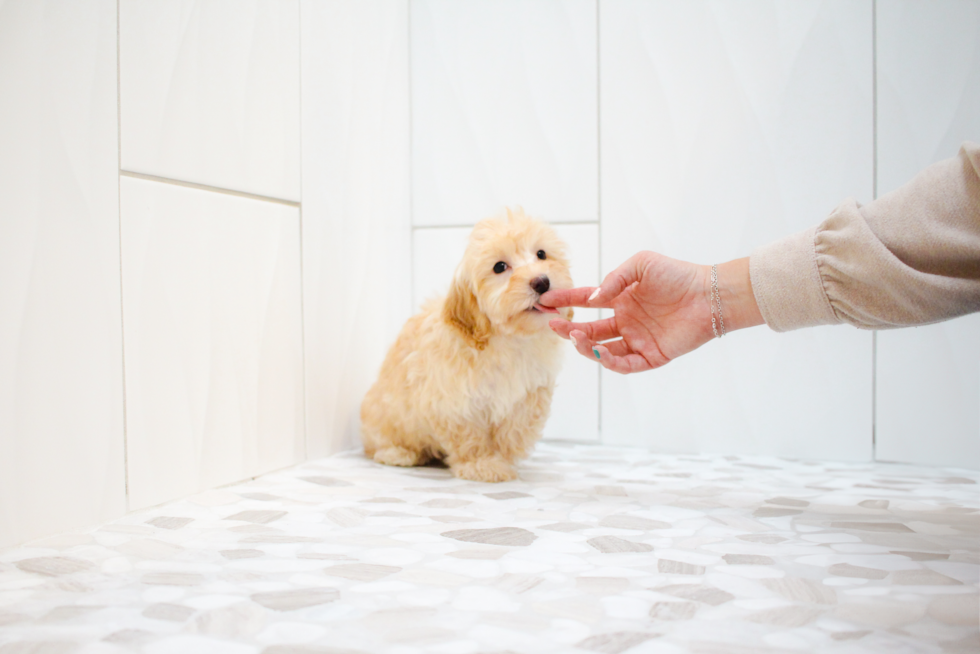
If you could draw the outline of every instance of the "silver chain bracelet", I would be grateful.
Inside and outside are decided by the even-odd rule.
[[[720,338],[727,334],[726,333],[722,311],[722,307],[718,283],[717,264],[711,266],[711,319],[713,332],[715,337]],[[716,323],[715,313],[717,305],[718,322]],[[720,333],[719,330],[719,323],[720,325]]]

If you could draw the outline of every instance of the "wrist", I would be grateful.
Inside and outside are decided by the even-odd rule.
[[[749,258],[745,257],[717,265],[717,289],[721,307],[721,314],[717,315],[717,303],[712,304],[711,297],[713,291],[709,271],[707,293],[709,312],[713,305],[716,312],[715,319],[720,324],[723,319],[726,332],[765,324],[752,289],[749,271]],[[706,318],[710,325],[711,314]]]

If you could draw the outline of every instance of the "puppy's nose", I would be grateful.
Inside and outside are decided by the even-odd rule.
[[[550,281],[548,277],[544,275],[541,275],[531,280],[529,283],[532,289],[539,294],[542,294],[548,291],[550,287]]]

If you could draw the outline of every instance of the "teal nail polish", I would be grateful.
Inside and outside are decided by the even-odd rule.
[[[592,350],[597,359],[601,359],[600,354],[596,347],[592,349],[594,350]]]

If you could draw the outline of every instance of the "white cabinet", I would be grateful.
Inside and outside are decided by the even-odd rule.
[[[639,250],[652,249],[672,257],[708,264],[746,256],[760,245],[819,223],[848,195],[870,202],[873,193],[872,10],[871,2],[777,2],[761,0],[734,3],[604,0],[600,6],[602,265],[604,275]],[[730,334],[659,370],[626,377],[602,371],[602,434],[604,442],[649,447],[659,451],[719,451],[864,461],[871,456],[872,335],[842,326],[779,335],[763,328]]]
[[[299,210],[292,206],[124,177],[121,188],[126,405],[130,509],[140,508],[300,462],[304,456]]]
[[[121,325],[120,321],[116,96],[116,5],[114,0],[79,0],[54,7],[38,2],[0,4],[0,548],[58,531],[87,526],[117,517],[126,511],[124,468]]]
[[[300,200],[299,16],[297,0],[120,0],[119,57],[122,163],[125,170],[289,200]]]
[[[955,156],[963,140],[980,141],[980,3],[941,0],[925,3],[903,0],[894,0],[877,4],[878,124],[878,191],[881,195],[902,185],[930,163]],[[877,332],[877,394],[876,457],[881,460],[980,468],[980,317],[976,314],[945,323],[913,329]]]

